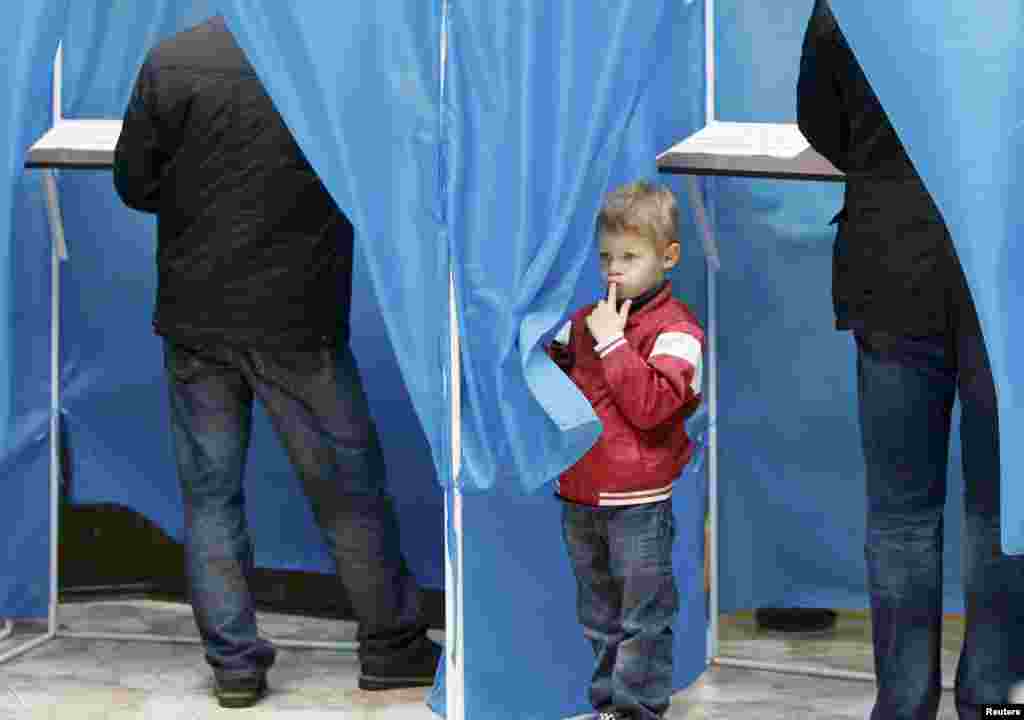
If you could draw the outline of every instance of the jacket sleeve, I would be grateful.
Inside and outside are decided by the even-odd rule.
[[[652,430],[682,409],[691,414],[698,406],[701,392],[703,334],[697,327],[682,324],[665,327],[658,335],[648,358],[644,358],[622,337],[608,342],[599,351],[605,376],[619,410],[634,427],[640,430]]]
[[[565,323],[551,343],[546,348],[548,355],[564,372],[568,373],[572,369],[574,362],[574,357],[571,346],[571,320]]]
[[[169,157],[160,146],[154,116],[155,101],[154,96],[155,88],[152,68],[147,60],[140,70],[124,117],[122,130],[115,148],[113,167],[113,178],[116,191],[126,205],[140,211],[154,213],[160,208],[160,185],[163,168]]]
[[[797,116],[798,126],[813,148],[824,156],[839,169],[845,172],[850,121],[843,102],[841,68],[842,50],[840,30],[826,0],[816,0],[803,42],[797,90]]]

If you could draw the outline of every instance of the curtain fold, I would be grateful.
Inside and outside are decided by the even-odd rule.
[[[1019,0],[977,6],[951,0],[908,0],[885,7],[885,11],[855,0],[832,0],[833,11],[915,166],[943,214],[970,285],[981,323],[998,393],[1002,476],[1002,542],[1005,553],[1024,554],[1024,446],[1014,440],[1024,426],[1024,373],[1019,362],[1024,340],[1013,328],[1013,317],[1024,305],[1018,278],[1024,268],[1024,215],[1017,200],[1024,161],[1024,98],[1019,77],[1024,68],[1024,4]]]
[[[599,11],[572,3],[525,2],[451,3],[449,114],[454,137],[448,215],[456,247],[456,278],[463,349],[463,472],[468,492],[507,484],[533,491],[547,483],[591,448],[600,433],[600,426],[584,397],[544,355],[539,340],[563,319],[587,258],[592,253],[594,219],[625,140],[628,125],[664,47],[658,31],[671,26],[672,2],[604,2]],[[650,172],[653,154],[642,170]]]
[[[394,0],[357,4],[306,3],[293,4],[256,0],[224,0],[221,4],[226,19],[314,168],[356,229],[357,252],[363,256],[408,393],[430,445],[438,478],[443,484],[450,477],[449,415],[446,386],[449,365],[448,300],[448,247],[443,225],[439,181],[440,2]]]

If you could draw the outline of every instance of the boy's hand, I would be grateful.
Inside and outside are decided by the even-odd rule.
[[[620,311],[616,309],[616,283],[609,283],[607,299],[599,301],[591,314],[587,316],[586,321],[587,326],[597,343],[601,344],[614,337],[624,332],[632,299],[625,300]]]

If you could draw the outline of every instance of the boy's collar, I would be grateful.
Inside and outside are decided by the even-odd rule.
[[[670,280],[666,278],[662,283],[646,291],[640,295],[632,299],[629,314],[631,316],[653,300],[670,284]],[[618,309],[620,309],[624,300],[618,300]]]

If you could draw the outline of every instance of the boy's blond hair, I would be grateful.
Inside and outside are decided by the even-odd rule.
[[[607,195],[598,216],[595,229],[597,240],[605,233],[634,233],[652,241],[660,253],[672,243],[679,243],[679,210],[674,194],[666,187],[643,181],[623,185]]]

